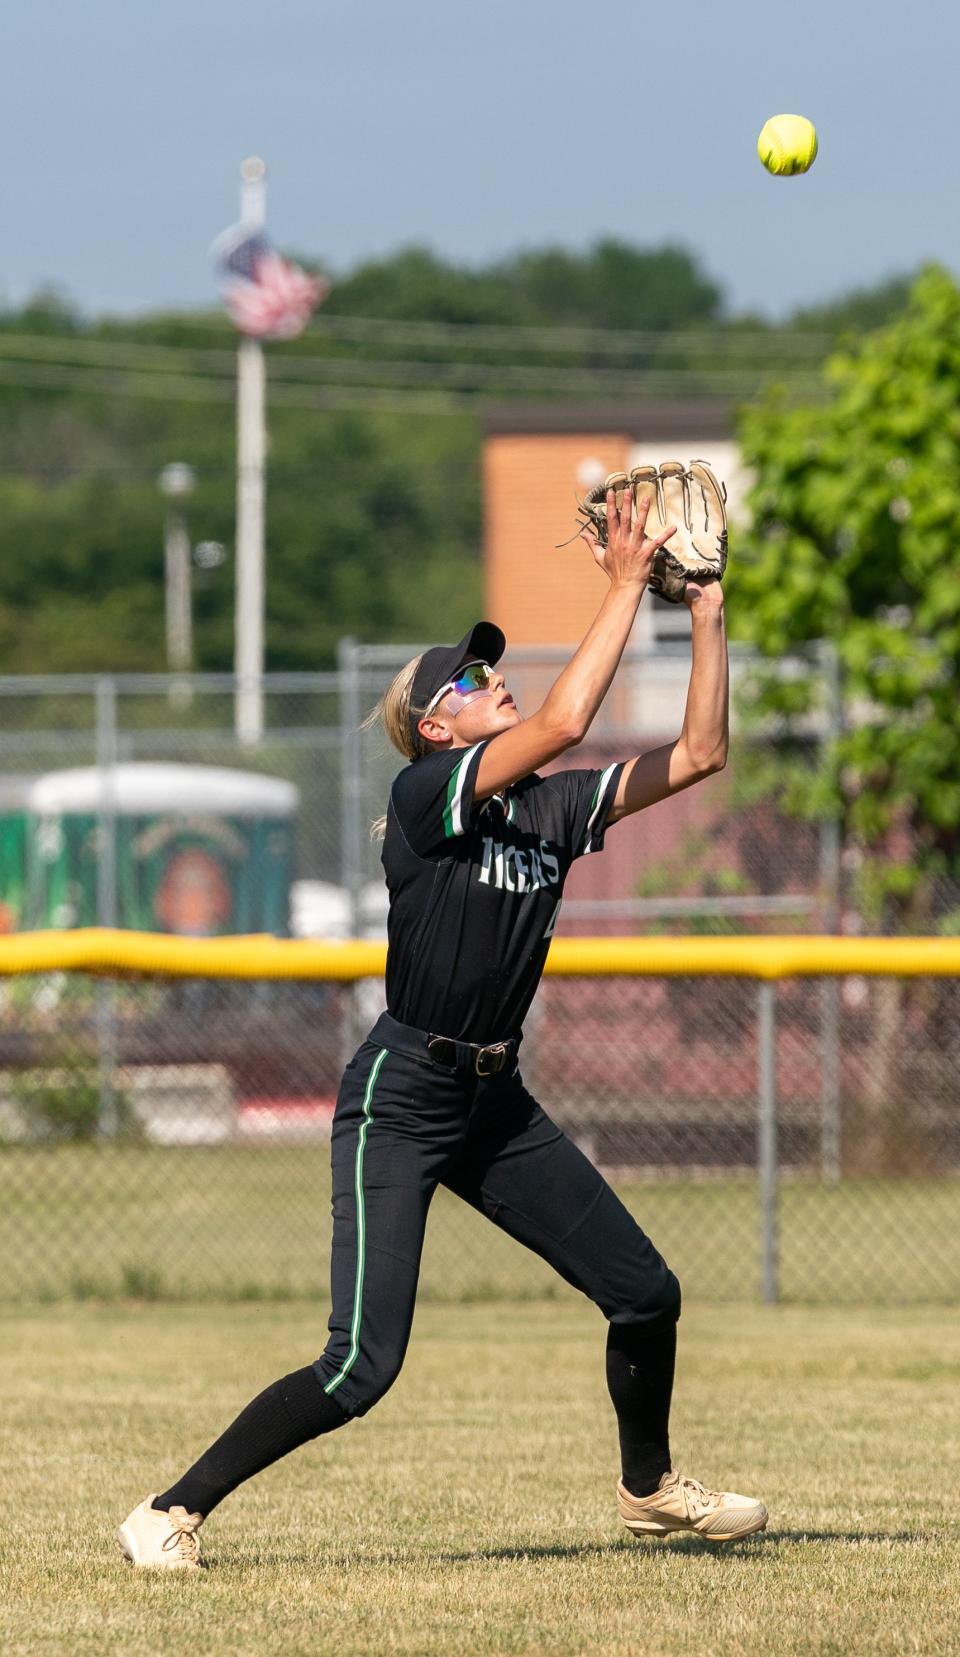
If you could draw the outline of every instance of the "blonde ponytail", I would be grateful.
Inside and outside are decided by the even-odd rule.
[[[378,726],[382,727],[393,746],[409,760],[414,760],[426,751],[426,746],[421,738],[412,734],[410,727],[411,713],[421,717],[427,710],[410,706],[414,680],[423,656],[418,656],[406,664],[394,677],[375,706],[362,722],[361,729],[368,730]],[[386,815],[371,823],[371,839],[382,840],[385,834]]]

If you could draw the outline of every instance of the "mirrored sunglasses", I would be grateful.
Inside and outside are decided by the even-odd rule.
[[[477,661],[466,665],[457,676],[446,684],[434,695],[425,711],[425,718],[448,696],[456,699],[456,704],[451,703],[450,711],[455,717],[468,700],[479,695],[492,694],[491,686],[494,675],[493,669],[487,664]]]

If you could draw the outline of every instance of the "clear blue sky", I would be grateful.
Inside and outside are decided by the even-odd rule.
[[[269,223],[280,244],[324,256],[333,269],[416,240],[467,262],[550,241],[579,246],[610,232],[643,244],[679,239],[701,255],[736,305],[777,313],[935,258],[960,267],[956,147],[960,8],[929,0],[895,8],[882,0],[821,0],[779,7],[747,0],[675,0],[674,5],[574,0],[349,0],[247,0],[6,0],[2,23],[4,163],[0,294],[8,303],[53,280],[89,311],[211,301],[216,291],[206,252],[213,236],[236,216],[238,162],[259,151],[270,166]],[[771,180],[756,160],[755,139],[765,117],[782,110],[807,113],[819,126],[821,155],[806,179]]]

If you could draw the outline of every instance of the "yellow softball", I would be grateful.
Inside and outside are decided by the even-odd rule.
[[[769,173],[776,175],[790,175],[807,172],[818,154],[817,134],[813,124],[805,117],[793,114],[778,114],[767,120],[760,133],[757,146],[759,158]]]

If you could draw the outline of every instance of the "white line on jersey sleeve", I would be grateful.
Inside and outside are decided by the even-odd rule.
[[[594,842],[594,831],[604,815],[604,803],[610,781],[620,762],[615,762],[604,770],[598,782],[586,828],[583,855],[587,855],[596,849]]]

